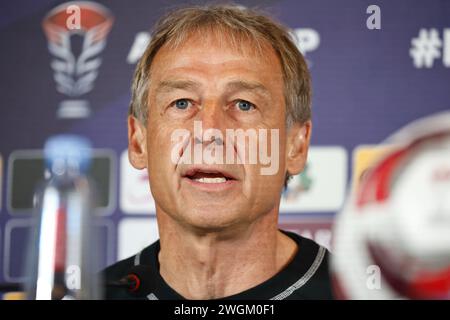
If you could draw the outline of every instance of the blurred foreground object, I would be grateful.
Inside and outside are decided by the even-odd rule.
[[[98,269],[97,248],[98,243],[94,230],[94,221],[91,198],[93,191],[92,184],[85,174],[89,167],[91,158],[91,149],[89,141],[81,137],[70,135],[60,135],[51,138],[46,142],[44,150],[48,179],[39,187],[35,197],[35,205],[36,217],[34,234],[31,239],[27,267],[27,274],[29,278],[27,285],[27,298],[32,299],[101,299],[99,280],[96,273]]]
[[[337,297],[343,299],[450,299],[450,112],[444,112],[414,122],[400,130],[384,142],[389,148],[363,176],[357,188],[353,189],[342,212],[337,216],[334,233],[334,256],[332,264],[334,284]]]

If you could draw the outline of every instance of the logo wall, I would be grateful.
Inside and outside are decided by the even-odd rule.
[[[120,177],[121,184],[120,191],[120,206],[123,213],[128,214],[155,214],[156,212],[154,200],[150,191],[149,180],[147,170],[137,170],[130,164],[127,150],[122,152],[120,163],[121,170]]]
[[[293,176],[287,187],[283,192],[281,200],[280,209],[280,213],[296,213],[330,211],[336,211],[340,209],[343,203],[346,190],[347,180],[347,152],[342,146],[312,146],[308,153],[308,161],[304,170],[300,175]]]
[[[44,19],[42,25],[48,41],[48,49],[53,58],[51,62],[57,91],[68,98],[60,103],[57,113],[58,118],[81,118],[88,117],[91,112],[89,102],[81,97],[93,89],[102,60],[100,54],[106,46],[106,39],[113,23],[113,17],[110,11],[105,7],[97,3],[82,1],[84,2],[70,2],[59,5],[49,12]]]

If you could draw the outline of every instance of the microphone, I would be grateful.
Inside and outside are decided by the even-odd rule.
[[[149,271],[150,265],[138,265],[131,268],[126,276],[117,281],[112,281],[107,283],[106,285],[112,287],[120,287],[126,289],[128,293],[136,297],[144,297],[151,293],[151,291],[154,287],[154,281],[151,276]]]

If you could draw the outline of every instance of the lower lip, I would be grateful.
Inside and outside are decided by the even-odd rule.
[[[195,187],[202,190],[209,191],[221,191],[229,189],[236,185],[238,181],[236,180],[226,180],[225,182],[215,183],[204,183],[194,180],[187,178],[183,178],[186,182]]]

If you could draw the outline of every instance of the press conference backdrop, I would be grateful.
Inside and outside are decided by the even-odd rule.
[[[130,83],[135,65],[149,40],[149,28],[168,9],[187,2],[179,1],[110,1],[65,3],[60,1],[3,1],[0,5],[0,93],[0,282],[23,280],[24,253],[31,222],[33,191],[37,182],[44,178],[42,147],[47,137],[60,133],[80,134],[90,138],[95,149],[93,165],[89,174],[97,183],[97,211],[103,218],[97,227],[104,243],[100,255],[104,266],[131,255],[158,238],[153,200],[150,194],[146,172],[131,168],[126,154],[127,142],[126,116],[130,97]],[[306,170],[294,179],[283,195],[280,223],[282,228],[300,233],[330,247],[332,225],[335,215],[342,206],[353,176],[357,175],[382,148],[372,147],[398,128],[415,119],[450,108],[450,0],[392,0],[386,1],[344,0],[292,0],[288,1],[239,1],[244,6],[262,8],[290,27],[298,38],[298,45],[305,55],[311,70],[314,88],[312,145]],[[81,29],[67,29],[67,18],[78,9],[81,14]]]

